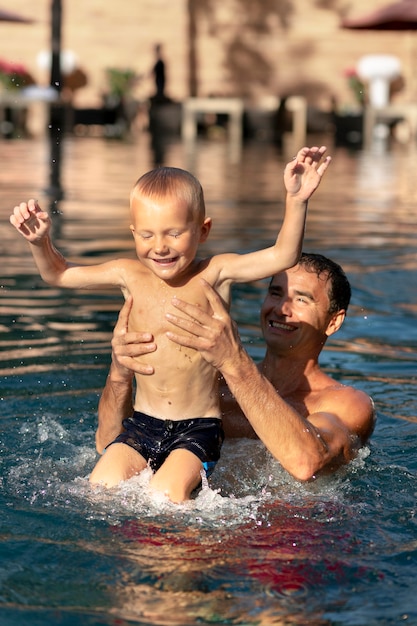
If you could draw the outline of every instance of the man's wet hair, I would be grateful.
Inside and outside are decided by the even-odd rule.
[[[340,265],[323,255],[314,253],[302,252],[301,256],[298,264],[309,272],[315,273],[319,279],[322,277],[329,283],[328,291],[329,301],[329,313],[332,314],[342,310],[347,311],[351,297],[351,287],[348,279],[344,271]]]

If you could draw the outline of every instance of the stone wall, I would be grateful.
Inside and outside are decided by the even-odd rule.
[[[244,96],[246,100],[257,103],[272,97],[295,93],[306,95],[310,104],[326,110],[335,101],[341,108],[356,104],[344,74],[346,68],[353,67],[362,55],[372,53],[395,53],[403,63],[407,88],[402,97],[410,97],[414,91],[413,61],[417,52],[417,34],[409,33],[371,32],[341,30],[339,26],[343,12],[359,15],[383,4],[381,0],[351,0],[347,3],[343,0],[63,0],[63,48],[74,52],[81,67],[88,75],[88,84],[77,92],[75,103],[80,106],[96,106],[106,88],[105,67],[133,68],[142,77],[135,90],[136,98],[145,99],[153,93],[153,81],[150,72],[154,59],[154,43],[163,43],[168,76],[167,94],[175,100],[181,100],[189,94],[190,64],[189,7],[196,7],[196,62],[199,95],[219,94]],[[34,18],[34,24],[23,25],[0,22],[0,58],[25,63],[39,84],[48,84],[48,72],[38,68],[37,53],[50,47],[50,0],[3,0],[1,7]]]

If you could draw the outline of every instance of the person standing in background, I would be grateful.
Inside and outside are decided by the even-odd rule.
[[[152,71],[155,81],[156,92],[154,98],[158,100],[162,100],[165,99],[165,86],[166,80],[165,63],[162,57],[162,44],[156,44],[155,49],[156,61],[153,67]]]

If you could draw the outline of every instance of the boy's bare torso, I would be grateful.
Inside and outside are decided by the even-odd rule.
[[[208,260],[195,262],[190,274],[174,285],[169,284],[145,269],[139,262],[135,261],[127,267],[127,290],[133,297],[133,306],[129,322],[129,331],[151,332],[157,347],[156,351],[138,358],[153,366],[155,372],[151,375],[136,375],[136,385],[135,410],[163,419],[178,420],[199,417],[220,417],[217,382],[219,373],[203,359],[198,351],[180,346],[172,341],[166,336],[166,332],[173,329],[165,317],[167,312],[178,313],[170,303],[174,296],[197,305],[205,311],[211,311],[202,289],[200,279],[203,278],[212,284],[215,280],[215,271]],[[228,287],[223,286],[221,295],[224,299],[229,300]]]

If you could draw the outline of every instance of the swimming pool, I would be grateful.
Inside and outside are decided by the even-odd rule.
[[[334,475],[303,486],[285,474],[257,441],[228,441],[212,478],[194,501],[177,507],[148,493],[146,473],[111,492],[90,490],[87,477],[96,460],[94,441],[97,401],[107,373],[110,335],[122,299],[117,292],[65,292],[45,286],[35,272],[26,245],[6,222],[14,203],[35,195],[43,202],[49,155],[42,142],[21,141],[3,143],[0,148],[10,167],[1,173],[2,263],[0,313],[1,349],[0,358],[1,460],[0,624],[4,625],[141,625],[254,624],[335,625],[417,624],[415,585],[417,571],[416,478],[417,473],[416,314],[417,309],[416,154],[404,146],[370,154],[331,150],[334,160],[318,193],[310,203],[305,249],[324,253],[344,265],[353,286],[353,301],[345,325],[330,341],[320,363],[337,379],[367,391],[375,400],[379,419],[370,443],[353,463]],[[152,167],[152,157],[145,135],[135,143],[104,142],[98,138],[78,138],[65,143],[63,179],[65,198],[55,219],[56,236],[67,256],[85,261],[133,253],[127,214],[128,190],[139,174]],[[223,143],[201,143],[193,169],[205,188],[207,207],[215,221],[206,252],[255,248],[272,241],[282,212],[282,158],[269,144],[246,145],[242,164],[230,168]],[[257,321],[265,283],[235,288],[233,308],[245,345],[255,359],[263,354]],[[166,163],[185,167],[180,144],[167,146]]]

